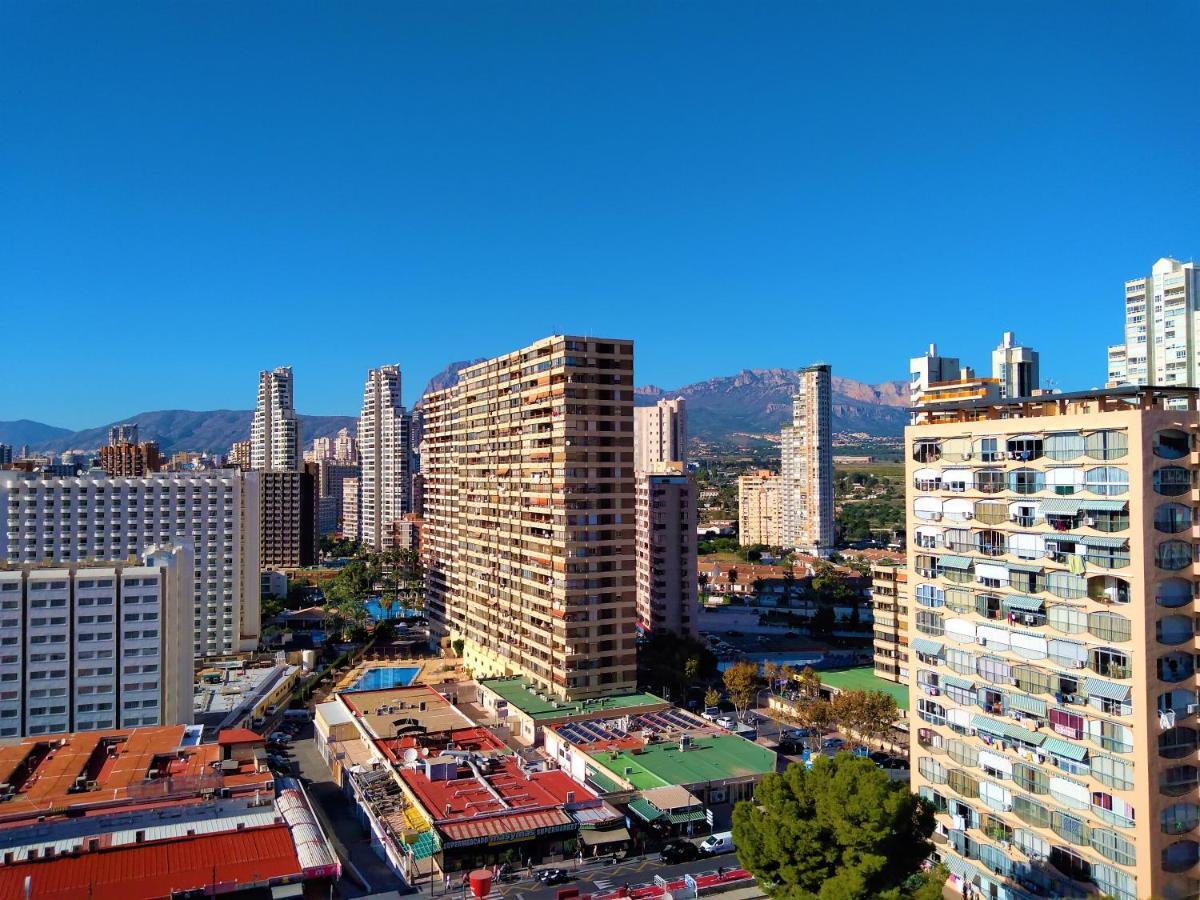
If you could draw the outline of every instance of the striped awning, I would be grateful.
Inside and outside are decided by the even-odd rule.
[[[1007,707],[1039,716],[1045,716],[1047,711],[1047,702],[1025,694],[1004,694],[1004,702]]]
[[[493,842],[500,838],[518,840],[537,835],[577,829],[577,824],[561,810],[553,809],[537,812],[508,814],[488,817],[476,817],[466,821],[438,825],[444,836],[443,846],[449,849]]]
[[[657,809],[653,804],[641,797],[637,797],[629,802],[628,806],[629,810],[640,818],[647,822],[652,822],[666,815],[662,811]]]
[[[1041,574],[1043,571],[1043,566],[1016,564],[1010,563],[1008,566],[1010,572],[1015,572],[1031,574]]]
[[[1042,745],[1042,749],[1051,754],[1079,762],[1085,759],[1089,750],[1084,746],[1059,739],[1055,737],[1048,737]]]
[[[1082,501],[1077,499],[1059,498],[1048,498],[1041,501],[1040,510],[1042,514],[1077,515],[1081,508]]]
[[[1016,609],[1034,612],[1041,611],[1044,605],[1044,601],[1037,598],[1021,595],[1009,595],[1002,598],[1002,606],[1006,609]]]
[[[1029,744],[1033,746],[1040,746],[1045,740],[1046,736],[1014,724],[995,720],[979,714],[972,717],[972,726],[979,730],[1005,738]]]
[[[910,640],[910,648],[919,653],[930,656],[942,656],[945,647],[942,643],[922,638],[914,638]]]
[[[976,686],[972,681],[947,675],[943,675],[940,680],[943,687],[952,687],[963,690],[974,691]]]
[[[984,731],[997,736],[1004,736],[1006,733],[1006,724],[982,715],[977,714],[972,717],[972,727],[979,731]]]
[[[1041,746],[1045,741],[1047,736],[1030,730],[1014,724],[1006,724],[1007,735],[1010,739],[1028,744],[1032,746]]]
[[[1126,507],[1126,501],[1116,500],[1094,499],[1084,499],[1079,501],[1082,509],[1096,511],[1105,511],[1118,512],[1125,511]]]
[[[1102,536],[1086,536],[1084,537],[1076,537],[1077,542],[1085,545],[1089,547],[1127,549],[1127,539]]]
[[[964,569],[970,568],[973,562],[971,558],[963,556],[953,555],[945,555],[938,558],[938,565],[943,568]]]
[[[1130,687],[1113,683],[1096,678],[1085,678],[1084,687],[1085,691],[1089,697],[1097,697],[1122,702],[1126,701],[1130,695]]]

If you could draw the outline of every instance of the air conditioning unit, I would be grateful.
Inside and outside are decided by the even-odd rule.
[[[1186,711],[1188,715],[1191,715],[1200,712],[1200,704],[1188,704],[1186,707]]]

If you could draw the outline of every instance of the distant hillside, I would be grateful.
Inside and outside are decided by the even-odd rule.
[[[653,405],[658,399],[682,396],[688,403],[688,426],[691,437],[709,441],[723,441],[731,434],[775,432],[790,420],[793,397],[799,386],[799,370],[775,369],[744,370],[732,376],[714,378],[670,391],[651,385],[635,389],[636,405]],[[907,383],[900,381],[871,385],[834,375],[832,380],[833,394],[833,431],[860,432],[882,436],[900,435],[908,418]]]
[[[141,440],[157,440],[166,454],[184,450],[200,452],[226,453],[234,441],[248,439],[253,411],[221,410],[200,411],[168,410],[137,413],[109,424],[76,432],[32,422],[0,422],[0,443],[10,443],[16,446],[26,442],[35,450],[57,452],[69,449],[92,450],[107,443],[109,426],[123,422],[137,422]],[[304,445],[308,446],[314,437],[331,436],[344,426],[354,434],[357,418],[342,416],[301,416]],[[31,433],[29,426],[42,430],[40,439],[16,438],[12,436]]]
[[[462,369],[482,361],[486,358],[479,358],[474,360],[465,360],[454,362],[446,366],[443,370],[432,377],[427,384],[421,396],[433,392],[447,389],[458,382],[458,373]]]
[[[59,437],[72,434],[71,430],[23,419],[14,421],[0,422],[0,443],[9,444],[14,448],[14,452],[19,452],[19,448],[25,444],[35,447]]]

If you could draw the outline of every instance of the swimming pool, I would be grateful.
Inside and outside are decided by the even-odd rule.
[[[377,667],[368,669],[347,689],[352,691],[375,690],[384,690],[396,687],[402,687],[410,685],[420,671],[420,667]]]

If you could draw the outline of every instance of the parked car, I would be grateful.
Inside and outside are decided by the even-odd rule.
[[[846,749],[846,744],[843,738],[837,737],[829,737],[822,740],[822,749],[828,751],[840,751]]]
[[[674,840],[667,843],[662,849],[660,856],[662,861],[667,864],[675,864],[692,861],[698,858],[700,854],[699,848],[690,841],[682,840]]]
[[[291,736],[289,733],[282,731],[274,731],[268,738],[269,741],[287,744],[291,742]]]
[[[737,724],[735,719],[727,715],[718,717],[715,721],[715,724],[722,728],[730,731],[734,730]]]
[[[570,880],[570,875],[565,869],[559,868],[549,868],[538,870],[535,874],[535,878],[543,884],[548,886],[560,884]]]
[[[903,757],[890,756],[883,762],[878,764],[884,769],[897,770],[905,770],[909,769],[910,765],[909,761]]]
[[[777,752],[786,755],[796,755],[803,752],[804,748],[801,742],[790,739],[785,739],[780,741],[777,748]]]
[[[700,843],[699,848],[700,852],[706,855],[717,855],[733,851],[734,849],[731,832],[725,832],[715,833],[707,837]]]

